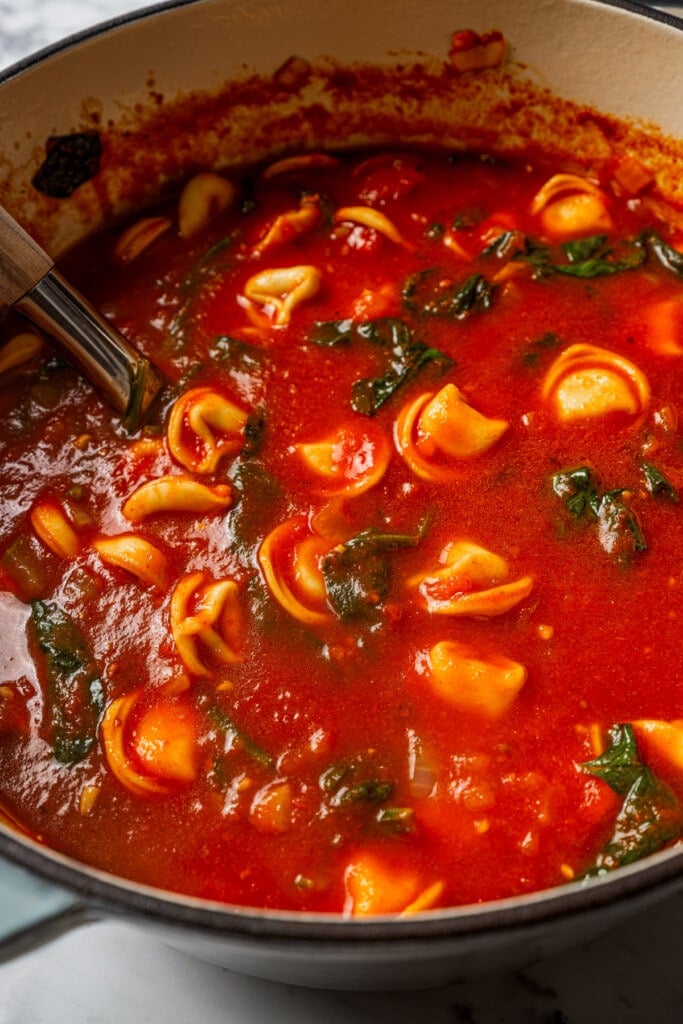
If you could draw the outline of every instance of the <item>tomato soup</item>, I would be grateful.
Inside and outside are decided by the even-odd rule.
[[[681,433],[683,333],[683,233],[680,215],[654,200],[647,171],[632,161],[569,169],[530,160],[399,151],[294,155],[240,174],[201,173],[188,182],[179,199],[83,243],[62,268],[163,373],[169,384],[143,427],[132,434],[42,340],[7,320],[2,379],[0,597],[7,625],[0,679],[0,799],[9,816],[39,841],[98,868],[154,886],[235,904],[360,915],[401,914],[510,896],[602,874],[680,840],[683,817]]]

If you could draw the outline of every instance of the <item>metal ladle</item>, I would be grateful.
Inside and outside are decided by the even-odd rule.
[[[98,388],[113,407],[121,414],[124,426],[131,430],[140,424],[164,382],[149,362],[76,290],[59,274],[49,256],[4,209],[0,206],[0,303],[15,307],[20,313],[49,335],[84,375]]]

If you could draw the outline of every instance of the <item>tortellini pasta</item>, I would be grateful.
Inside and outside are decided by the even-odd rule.
[[[497,443],[510,426],[506,420],[488,418],[471,406],[454,384],[446,384],[439,392],[423,394],[403,408],[396,422],[395,437],[398,450],[416,475],[429,481],[447,481],[452,479],[456,471],[452,460],[471,458],[483,454]]]
[[[31,523],[36,534],[47,547],[60,557],[66,560],[75,558],[81,550],[81,541],[76,531],[61,507],[55,502],[41,499],[33,508],[30,515]]]
[[[305,194],[302,198],[299,207],[281,214],[277,216],[264,235],[253,248],[253,255],[259,255],[268,250],[290,241],[297,236],[305,234],[310,231],[320,222],[322,215],[319,196]]]
[[[343,914],[348,917],[363,917],[380,914],[395,914],[403,916],[428,909],[436,904],[444,888],[443,882],[437,880],[425,889],[418,873],[405,869],[397,872],[393,866],[384,862],[373,852],[363,851],[347,865],[344,875],[346,897]]]
[[[409,587],[417,589],[429,613],[456,616],[479,616],[492,617],[504,614],[529,596],[533,587],[533,577],[527,575],[509,583],[500,582],[508,577],[509,567],[505,559],[469,541],[459,541],[448,544],[441,553],[442,568],[431,572],[425,572],[411,578],[408,582]]]
[[[641,719],[632,723],[640,742],[648,749],[655,751],[673,767],[678,770],[683,770],[683,718],[672,721],[666,721],[655,719]]]
[[[348,222],[366,227],[376,232],[395,244],[406,248],[410,248],[392,221],[380,211],[368,206],[339,207],[334,214],[335,223],[340,224]]]
[[[609,212],[607,196],[594,182],[574,174],[564,173],[552,176],[538,192],[532,201],[531,213],[539,216],[544,230],[551,237],[559,239],[569,239],[611,230],[613,226],[612,218]]]
[[[136,707],[143,694],[143,690],[135,690],[112,701],[106,709],[101,726],[102,743],[109,767],[119,782],[134,795],[140,797],[169,794],[178,785],[188,785],[196,776],[196,729],[193,715],[189,708],[172,701],[163,700],[148,707],[138,716]],[[132,754],[139,763],[139,768],[133,763]]]
[[[349,497],[360,494],[371,488],[381,480],[385,473],[391,457],[391,449],[388,439],[381,428],[368,425],[361,430],[345,425],[319,441],[296,444],[295,450],[304,464],[317,478],[319,485],[316,490],[324,496],[342,496]]]
[[[208,225],[213,217],[227,209],[235,200],[238,191],[232,183],[218,174],[210,172],[204,172],[194,176],[185,186],[179,198],[178,211],[178,229],[181,237],[186,238],[196,235]]]
[[[305,516],[297,516],[289,519],[275,528],[263,541],[258,552],[258,561],[271,594],[288,613],[301,622],[310,626],[323,626],[332,619],[326,603],[326,591],[321,562],[324,557],[334,546],[335,542],[312,531]]]
[[[232,502],[232,490],[229,484],[220,484],[213,487],[206,486],[189,476],[175,475],[166,475],[143,484],[132,493],[123,505],[122,511],[125,518],[134,523],[161,513],[178,513],[187,512],[198,513],[215,512],[229,507]]]
[[[201,475],[215,472],[222,459],[237,454],[243,443],[244,429],[249,415],[245,411],[226,397],[209,387],[197,387],[189,390],[175,402],[170,415],[167,431],[167,438],[169,449],[175,460],[187,470]]]
[[[171,596],[170,609],[171,631],[176,648],[187,670],[197,676],[208,676],[212,673],[205,660],[200,654],[200,645],[205,654],[220,664],[233,664],[242,660],[236,646],[242,631],[242,617],[237,583],[229,578],[209,583],[206,572],[198,571],[187,575],[177,584]]]
[[[296,266],[272,268],[258,272],[247,280],[244,289],[244,294],[247,299],[261,308],[277,327],[287,326],[295,309],[301,304],[317,295],[322,282],[322,274],[315,265],[298,265]]]
[[[502,717],[516,698],[527,679],[527,670],[523,665],[502,655],[490,653],[483,654],[457,641],[445,640],[437,643],[430,649],[426,662],[425,672],[432,690],[447,703],[460,711],[474,713],[493,720]]]
[[[169,572],[168,559],[156,546],[144,538],[135,534],[128,533],[112,537],[101,537],[93,541],[93,547],[104,562],[127,571],[148,586],[165,590],[168,584]]]
[[[542,388],[542,397],[551,401],[561,421],[568,422],[599,417],[619,411],[632,416],[642,414],[650,399],[650,388],[646,375],[631,361],[608,350],[589,344],[574,344],[565,349],[555,360],[547,372]]]
[[[114,256],[121,264],[127,264],[137,259],[158,239],[169,231],[172,225],[171,219],[164,217],[147,217],[141,219],[125,230],[118,239],[114,248]]]

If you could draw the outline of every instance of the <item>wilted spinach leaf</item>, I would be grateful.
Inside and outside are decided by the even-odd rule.
[[[284,495],[280,481],[272,474],[256,462],[244,462],[239,464],[233,476],[233,482],[239,494],[239,501],[232,510],[228,520],[231,537],[230,548],[247,559],[260,543],[272,517],[279,515]]]
[[[610,247],[604,245],[605,236],[597,235],[589,238],[563,244],[562,248],[569,262],[557,262],[552,249],[532,239],[527,238],[524,252],[516,254],[515,259],[520,259],[533,265],[538,275],[542,276],[555,273],[585,279],[590,279],[635,269],[643,263],[646,257],[646,251],[639,241],[626,244],[617,257]]]
[[[402,385],[416,374],[426,363],[435,362],[444,370],[453,366],[453,360],[439,350],[414,340],[410,328],[402,320],[387,317],[358,322],[348,320],[316,322],[308,339],[319,346],[335,347],[352,343],[369,343],[387,355],[387,360],[381,372],[375,377],[362,378],[353,383],[352,390],[351,407],[358,413],[372,417],[396,392]]]
[[[402,292],[403,303],[411,312],[422,315],[461,320],[473,313],[486,311],[491,307],[495,286],[481,274],[473,274],[463,282],[454,282],[442,271],[437,268],[430,268],[409,276],[405,282]]]
[[[656,231],[652,230],[648,230],[643,232],[640,237],[640,241],[647,253],[657,260],[664,268],[680,276],[683,276],[683,254],[675,249],[667,245]]]
[[[382,318],[357,325],[355,332],[358,338],[370,342],[388,353],[388,363],[383,373],[373,378],[362,378],[353,384],[351,404],[354,411],[371,417],[392,397],[401,385],[411,378],[428,362],[437,362],[443,370],[453,366],[453,360],[437,349],[428,347],[421,342],[413,341],[411,331],[403,321],[390,318]]]
[[[389,782],[383,782],[376,779],[371,779],[356,783],[348,787],[344,787],[337,793],[336,803],[341,806],[358,803],[363,803],[375,805],[384,801],[391,795],[394,786]]]
[[[624,798],[610,839],[584,877],[600,876],[617,867],[631,863],[663,847],[667,843],[680,837],[683,830],[683,808],[673,792],[641,762],[632,725],[620,724],[610,729],[611,745],[603,755],[585,764],[584,769],[607,783],[616,793]]]
[[[323,576],[329,601],[342,620],[369,614],[379,605],[388,592],[389,570],[388,564],[383,555],[389,551],[416,546],[423,538],[427,528],[425,522],[414,535],[384,533],[373,528],[368,528],[332,550],[323,560]]]
[[[312,343],[324,347],[333,347],[342,344],[349,344],[354,336],[355,323],[351,318],[337,321],[318,321],[314,323],[309,335],[309,339]]]
[[[418,372],[420,368],[433,360],[445,366],[453,366],[453,361],[436,348],[430,348],[417,341],[404,349],[394,348],[389,366],[383,374],[376,378],[363,378],[353,383],[351,405],[355,412],[365,415],[372,416],[393,396],[400,386]]]
[[[599,542],[605,551],[618,557],[629,557],[635,553],[647,550],[647,543],[638,519],[635,513],[622,498],[623,489],[601,492],[598,482],[592,470],[586,466],[560,471],[552,476],[552,490],[563,502],[568,512],[575,518],[580,518],[587,514],[597,521]]]
[[[207,715],[214,726],[227,736],[232,738],[257,764],[264,768],[272,768],[275,762],[273,757],[235,724],[233,720],[220,708],[212,702],[206,710]]]
[[[83,759],[94,746],[100,717],[104,707],[104,694],[99,672],[87,643],[73,620],[60,606],[53,602],[36,600],[31,603],[30,628],[36,643],[44,658],[46,680],[47,706],[55,758],[62,763],[72,765]]]
[[[676,489],[661,470],[649,462],[643,462],[641,467],[645,478],[646,488],[652,495],[656,495],[660,494],[668,498],[672,503],[679,503],[679,496]]]
[[[561,337],[553,332],[545,332],[544,334],[532,342],[527,352],[524,353],[522,360],[525,366],[530,368],[536,366],[544,352],[558,348],[562,343]]]

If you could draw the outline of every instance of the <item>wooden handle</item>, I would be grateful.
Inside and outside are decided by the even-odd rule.
[[[52,268],[53,262],[44,251],[2,207],[0,207],[0,302],[11,306],[34,287]]]

